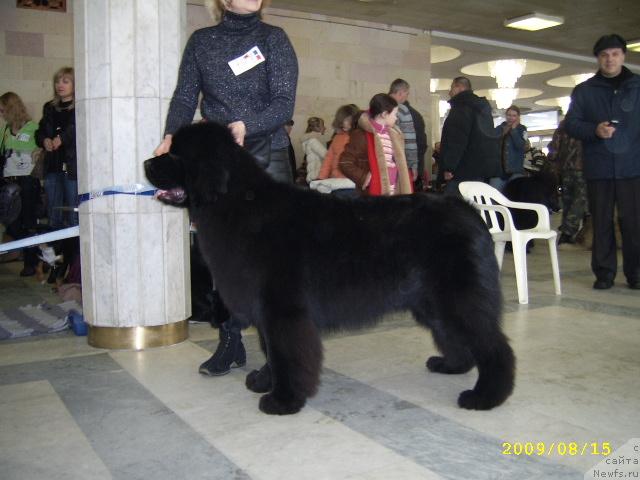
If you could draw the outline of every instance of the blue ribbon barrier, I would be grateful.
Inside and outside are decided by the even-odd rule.
[[[154,196],[157,190],[157,189],[151,186],[142,184],[132,184],[130,185],[112,186],[104,189],[96,190],[78,195],[78,204],[80,204],[93,199],[105,196],[117,195],[121,194],[139,196]]]
[[[79,236],[79,227],[75,226],[10,242],[0,243],[0,254],[6,253],[10,251],[63,239]],[[154,196],[157,190],[152,186],[141,184],[132,184],[130,185],[112,186],[104,189],[96,190],[78,195],[78,205],[90,200],[106,196],[122,194],[126,195],[145,196]]]
[[[67,238],[70,238],[79,236],[79,226],[75,226],[59,230],[14,241],[2,243],[0,245],[0,254],[6,253],[12,250],[20,249],[31,246],[50,242]]]

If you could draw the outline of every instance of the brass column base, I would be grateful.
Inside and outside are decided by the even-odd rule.
[[[173,345],[185,341],[188,337],[188,320],[173,323],[155,326],[119,327],[106,327],[89,325],[88,340],[88,344],[94,347],[99,348],[121,350],[140,350],[157,347]]]

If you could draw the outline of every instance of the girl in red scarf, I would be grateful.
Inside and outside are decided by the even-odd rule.
[[[363,113],[358,120],[358,127],[351,132],[349,141],[340,157],[339,165],[344,175],[355,183],[358,190],[369,195],[395,195],[412,193],[412,187],[405,157],[403,135],[395,126],[397,118],[398,104],[393,98],[386,94],[382,93],[376,95],[371,99],[368,112]]]

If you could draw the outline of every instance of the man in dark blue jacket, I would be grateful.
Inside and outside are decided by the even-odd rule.
[[[617,206],[622,239],[623,269],[629,288],[640,289],[640,76],[633,73],[624,66],[626,43],[620,35],[612,34],[601,37],[596,43],[593,50],[599,65],[598,74],[575,87],[569,111],[566,118],[566,129],[570,135],[583,141],[584,168],[589,204],[593,222],[592,269],[596,277],[593,287],[597,289],[610,289],[613,285],[617,267],[617,247],[614,232],[614,211]]]

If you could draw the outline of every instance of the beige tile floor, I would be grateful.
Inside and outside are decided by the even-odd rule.
[[[257,410],[258,396],[244,389],[244,375],[264,362],[252,330],[244,335],[249,355],[248,365],[223,377],[209,378],[197,374],[197,367],[215,347],[214,330],[203,324],[191,325],[189,341],[172,347],[139,352],[98,350],[87,346],[85,338],[66,333],[37,338],[0,342],[0,475],[1,479],[140,478],[160,479],[197,478],[222,479],[532,479],[581,478],[604,457],[589,454],[595,444],[609,443],[613,451],[640,434],[640,294],[627,288],[622,279],[610,291],[593,291],[588,252],[577,249],[559,252],[564,295],[555,297],[547,253],[540,243],[529,256],[530,305],[518,305],[511,256],[507,254],[502,275],[505,302],[504,325],[518,359],[517,385],[513,395],[504,405],[489,412],[464,411],[454,405],[459,392],[473,385],[477,373],[448,377],[427,373],[423,361],[434,352],[430,336],[406,315],[391,316],[374,329],[331,336],[325,338],[325,366],[320,392],[299,415],[270,418]],[[47,287],[17,278],[16,264],[0,265],[1,308],[51,298]],[[503,442],[543,442],[547,447],[574,441],[583,452],[545,455],[503,455]]]

